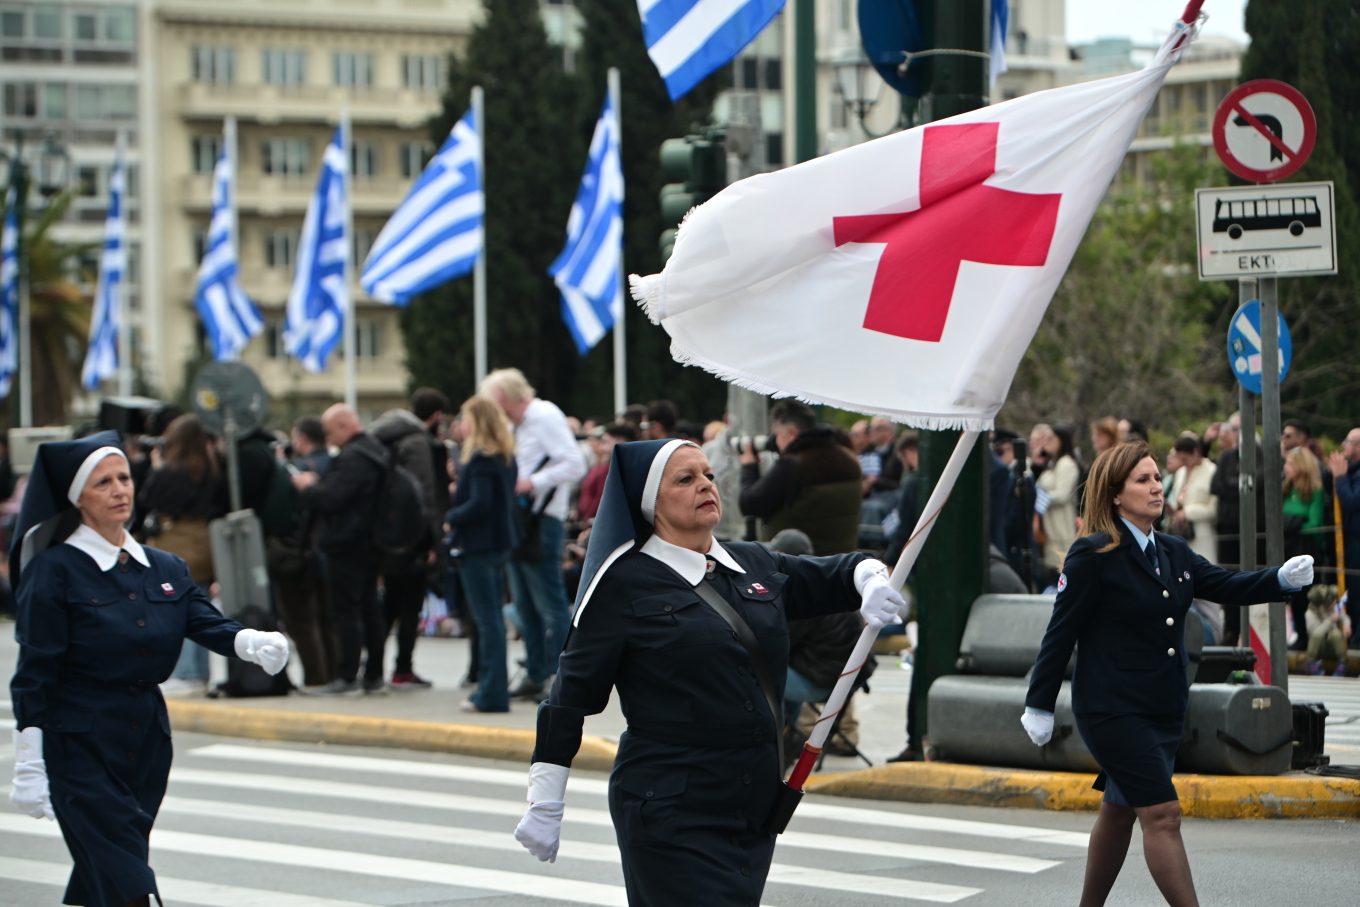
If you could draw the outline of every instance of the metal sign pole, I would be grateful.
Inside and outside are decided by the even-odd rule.
[[[1281,453],[1279,327],[1276,277],[1264,277],[1259,280],[1259,295],[1261,304],[1262,372],[1262,410],[1264,457],[1264,482],[1266,549],[1266,564],[1281,565],[1284,559],[1282,499],[1282,458]],[[1270,603],[1271,684],[1288,692],[1288,665],[1285,626],[1285,604],[1279,601]]]
[[[623,266],[624,244],[622,234],[619,241],[620,247],[619,296],[621,303],[613,329],[614,383],[615,416],[620,416],[627,406],[626,357],[626,335],[625,326],[629,295],[626,270]],[[619,134],[619,145],[621,150],[621,94],[619,70],[611,66],[607,72],[607,89]]]
[[[487,337],[487,281],[486,262],[487,258],[485,212],[483,214],[481,247],[474,268],[474,358],[475,386],[479,387],[488,370]],[[484,93],[481,86],[473,86],[471,90],[471,105],[474,115],[474,125],[477,136],[476,172],[485,198],[485,139]]]
[[[1257,523],[1256,504],[1256,407],[1255,396],[1239,382],[1239,507],[1239,570],[1251,571],[1256,569],[1256,527]],[[1240,646],[1250,649],[1250,606],[1241,606],[1240,611]],[[1241,279],[1239,283],[1239,301],[1253,299],[1257,291],[1256,279]]]

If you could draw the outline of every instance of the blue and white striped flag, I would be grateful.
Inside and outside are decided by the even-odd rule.
[[[6,195],[3,233],[0,237],[0,400],[9,395],[17,368],[18,280],[18,228],[14,189],[12,185]]]
[[[678,100],[711,73],[729,62],[764,29],[783,7],[785,0],[638,0],[648,53],[666,84],[671,100]]]
[[[1008,71],[1005,51],[1009,17],[1008,0],[991,0],[990,59],[989,72],[991,93],[995,95],[998,77]],[[996,103],[998,99],[993,97],[991,102]]]
[[[212,195],[213,210],[204,255],[199,268],[195,296],[195,303],[216,359],[220,361],[234,361],[251,339],[263,331],[264,321],[258,309],[240,287],[238,277],[238,260],[231,229],[234,215],[234,192],[233,169],[225,146],[214,167]]]
[[[419,293],[471,272],[484,246],[484,192],[480,167],[482,142],[476,128],[474,113],[471,109],[456,123],[449,137],[381,231],[364,264],[360,280],[361,287],[376,300],[403,306]]]
[[[611,328],[623,312],[622,269],[623,198],[624,186],[621,166],[619,120],[610,98],[606,96],[605,104],[595,129],[583,178],[570,214],[566,246],[548,270],[561,292],[563,317],[582,355],[589,351]]]
[[[110,178],[109,199],[102,252],[93,306],[88,345],[81,376],[82,386],[89,390],[96,390],[103,380],[115,376],[118,370],[118,341],[120,308],[119,301],[127,268],[124,147],[121,141]]]
[[[326,147],[315,193],[307,210],[300,239],[295,276],[287,304],[284,340],[287,352],[299,359],[308,371],[323,372],[329,356],[343,336],[346,312],[349,306],[349,289],[345,277],[349,238],[347,234],[348,192],[347,180],[348,168],[342,130],[338,128]]]

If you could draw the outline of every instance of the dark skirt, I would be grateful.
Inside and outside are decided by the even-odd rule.
[[[1184,717],[1170,719],[1158,716],[1130,715],[1076,715],[1076,722],[1079,733],[1102,770],[1095,783],[1095,789],[1104,791],[1103,801],[1120,806],[1145,807],[1179,799],[1172,780],[1175,758],[1183,733]]]
[[[628,731],[620,741],[620,754],[611,777],[609,803],[618,841],[629,907],[757,907],[773,857],[775,838],[762,830],[778,787],[773,744],[725,749],[680,746],[645,740]]]
[[[149,834],[166,789],[172,756],[172,744],[152,712],[150,716],[128,722],[133,726],[116,735],[48,730],[43,740],[53,809],[74,864],[62,903],[84,907],[116,907],[148,893],[160,902],[155,876],[148,863]]]

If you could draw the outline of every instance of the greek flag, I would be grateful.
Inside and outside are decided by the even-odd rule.
[[[111,175],[103,246],[93,306],[88,345],[81,376],[82,386],[89,390],[96,390],[103,380],[115,376],[118,370],[119,297],[127,267],[126,233],[125,190],[125,165],[121,141]]]
[[[17,365],[18,283],[18,229],[14,189],[12,185],[6,196],[3,234],[0,238],[0,400],[9,395]]]
[[[783,0],[638,0],[648,53],[666,84],[671,100],[678,100],[708,75],[729,62],[756,37],[783,7]]]
[[[623,228],[622,209],[624,189],[620,155],[619,122],[616,111],[607,95],[602,113],[595,129],[583,178],[569,217],[566,246],[548,270],[561,292],[563,317],[582,355],[589,351],[610,329],[623,312],[621,241]]]
[[[195,296],[195,303],[216,359],[220,361],[234,361],[252,338],[263,331],[264,322],[258,309],[239,286],[237,252],[232,239],[232,225],[234,210],[234,190],[233,169],[225,146],[214,167],[212,194],[213,211],[204,255],[199,268]]]
[[[328,357],[342,338],[349,296],[345,273],[349,238],[347,234],[348,190],[347,183],[348,168],[342,132],[338,127],[325,151],[315,193],[306,212],[300,240],[295,276],[287,305],[284,340],[287,352],[299,359],[307,370],[321,373],[326,367]]]
[[[471,272],[483,248],[484,195],[481,168],[482,147],[472,109],[455,125],[449,137],[381,231],[364,264],[360,280],[361,287],[376,300],[403,306],[419,293]]]
[[[991,0],[991,21],[990,40],[991,58],[989,67],[990,91],[994,96],[998,77],[1008,71],[1005,50],[1009,19],[1008,0]],[[993,97],[992,102],[999,100]]]

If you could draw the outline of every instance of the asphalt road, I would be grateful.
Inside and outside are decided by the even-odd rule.
[[[520,907],[575,904],[625,905],[622,881],[600,773],[575,772],[569,785],[563,846],[556,864],[539,864],[510,837],[523,807],[524,765],[416,752],[266,743],[180,734],[170,790],[152,838],[152,859],[169,906],[195,904],[219,907],[375,907],[389,905]],[[809,796],[778,847],[764,905],[862,907],[958,902],[981,907],[1076,903],[1091,815],[892,803]],[[1295,902],[1350,903],[1360,888],[1360,822],[1189,820],[1185,832],[1205,905],[1275,905]],[[0,810],[0,905],[58,905],[70,862],[55,824]],[[1141,858],[1136,833],[1132,852],[1110,905],[1160,904]],[[0,743],[0,777],[10,778],[12,751]]]

